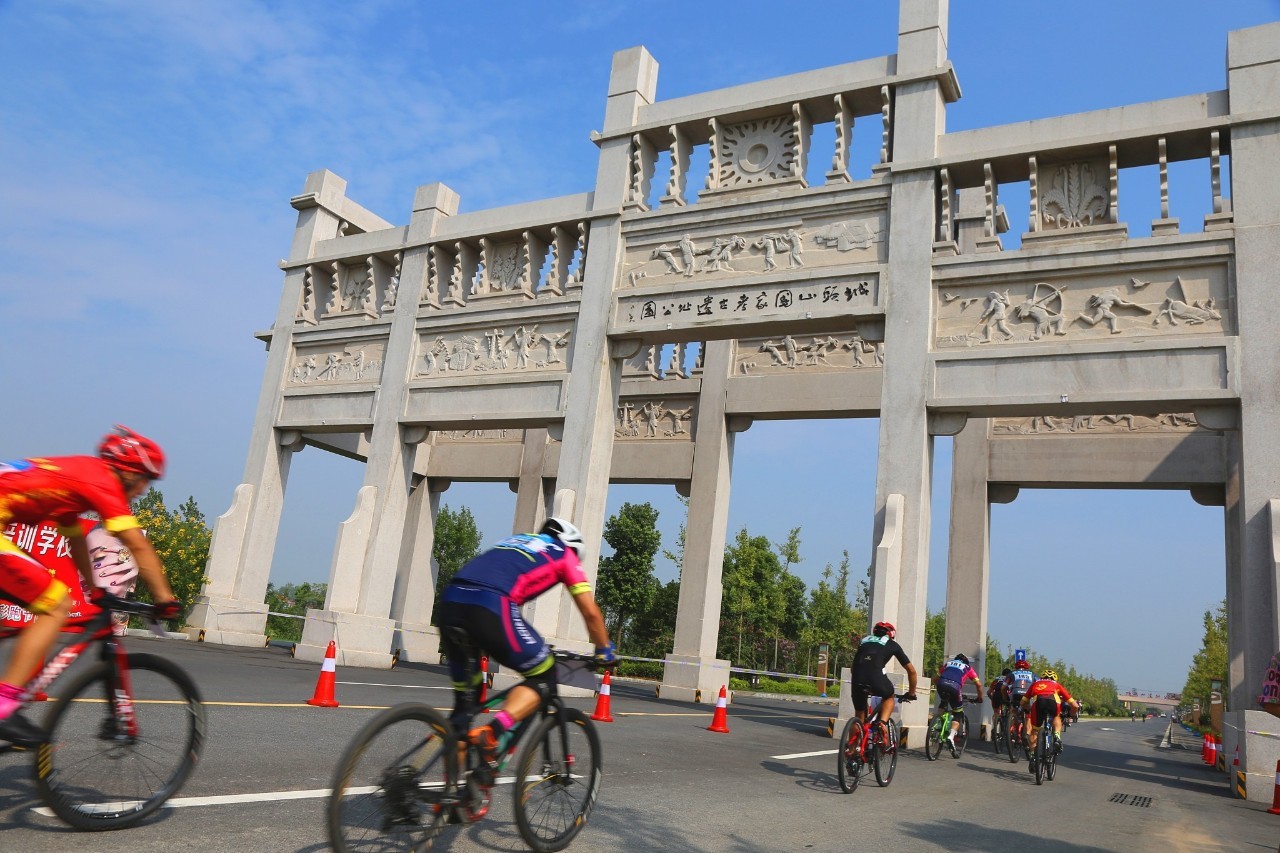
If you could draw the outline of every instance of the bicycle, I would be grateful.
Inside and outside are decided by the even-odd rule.
[[[994,714],[992,721],[991,740],[993,750],[998,754],[1006,752],[1008,748],[1007,744],[1009,737],[1009,711],[1007,703],[1001,707],[998,713]]]
[[[101,610],[72,629],[80,631],[80,638],[65,645],[23,689],[22,704],[54,685],[69,666],[96,645],[100,660],[72,677],[56,694],[43,723],[48,740],[34,749],[37,790],[50,810],[69,825],[82,830],[105,830],[131,827],[157,810],[184,785],[198,762],[204,745],[207,722],[198,689],[186,672],[168,659],[145,653],[127,653],[114,625],[113,611],[140,616],[159,632],[154,605],[101,594],[92,601]],[[0,747],[0,753],[23,749],[7,744]],[[0,637],[11,637],[16,631],[0,631]]]
[[[958,715],[959,725],[956,734],[954,746],[947,740],[951,730],[951,724],[954,718],[951,709],[943,709],[939,714],[935,715],[929,726],[925,741],[926,755],[929,761],[937,760],[944,745],[950,749],[953,758],[959,758],[963,753],[967,742],[969,731],[967,715],[962,712]],[[962,696],[962,704],[976,704],[976,701]]]
[[[1015,702],[1011,707],[1011,712],[1006,747],[1010,763],[1016,763],[1019,759],[1016,753],[1021,750],[1025,759],[1029,760],[1031,755],[1026,711],[1022,707],[1020,702]]]
[[[1037,785],[1042,784],[1045,778],[1052,782],[1055,778],[1058,752],[1053,735],[1051,720],[1044,720],[1040,726],[1039,735],[1036,739],[1036,746],[1029,759],[1029,770],[1034,776]]]
[[[529,847],[539,853],[563,850],[586,824],[599,792],[603,756],[597,731],[587,714],[565,705],[554,682],[532,715],[504,733],[499,743],[496,769],[483,762],[478,746],[468,743],[465,730],[456,733],[448,720],[429,706],[415,703],[396,705],[373,718],[349,744],[336,770],[326,816],[330,841],[337,853],[373,850],[427,850],[447,823],[478,822],[488,813],[493,785],[522,742],[529,741],[516,766],[514,808],[518,832]],[[594,656],[554,650],[558,671],[557,682],[570,679],[580,663],[594,671]],[[501,706],[511,688],[490,696],[481,706],[484,712]]]
[[[860,722],[856,716],[848,720],[841,735],[837,752],[838,779],[843,793],[852,793],[857,787],[862,776],[873,772],[879,787],[886,787],[891,783],[896,767],[898,748],[897,724],[891,715],[881,727],[872,721]],[[895,698],[901,702],[914,701],[906,698],[905,694]],[[873,714],[873,709],[868,708],[868,715]]]

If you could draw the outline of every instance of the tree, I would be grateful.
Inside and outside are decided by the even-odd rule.
[[[185,614],[208,579],[205,573],[212,533],[197,505],[194,497],[190,497],[177,510],[171,511],[165,505],[162,492],[152,487],[133,504],[133,511],[164,566],[169,583]],[[139,600],[152,601],[151,595],[144,585],[140,586],[137,595]]]
[[[327,593],[327,584],[301,583],[303,584],[286,584],[278,588],[268,583],[266,603],[270,611],[297,616],[305,616],[307,609],[322,609]],[[279,615],[269,615],[267,619],[266,632],[269,638],[296,642],[300,641],[303,627],[302,620]]]
[[[803,559],[800,553],[800,526],[791,529],[785,542],[773,544],[782,563],[782,593],[784,601],[783,606],[783,617],[775,628],[773,662],[772,667],[773,671],[778,671],[778,653],[782,628],[791,612],[791,605],[794,600],[788,593],[794,593],[795,585],[790,583],[793,578],[789,571],[791,565],[800,563]],[[800,586],[801,604],[803,601],[803,582]]]
[[[656,527],[658,511],[648,502],[641,504],[624,503],[618,512],[605,522],[603,538],[615,553],[600,559],[596,583],[598,600],[615,644],[622,646],[628,625],[635,618],[646,611],[658,585],[654,573],[654,558],[661,544],[661,534]]]
[[[767,665],[774,629],[783,616],[784,609],[780,581],[782,566],[767,537],[751,536],[744,526],[739,532],[732,543],[726,547],[722,575],[723,589],[718,654],[741,665],[762,669]]]
[[[804,634],[807,643],[806,666],[806,675],[809,671],[812,653],[822,644],[827,644],[830,654],[828,675],[838,678],[840,661],[851,661],[855,652],[852,639],[857,627],[859,614],[851,607],[848,598],[850,559],[846,549],[843,554],[840,566],[834,572],[830,563],[825,567],[819,584],[811,593],[809,608],[809,624]]]
[[[945,662],[947,653],[944,647],[946,624],[946,615],[944,610],[936,613],[928,612],[926,618],[924,646],[921,675],[935,680],[940,669]]]
[[[482,541],[482,535],[469,508],[463,507],[455,512],[447,504],[438,511],[435,523],[435,534],[432,554],[438,567],[433,613],[437,610],[443,590],[450,580],[464,564],[479,554]]]
[[[674,580],[656,587],[647,608],[633,619],[628,634],[628,653],[643,657],[661,658],[673,650],[675,628],[679,602],[680,584]]]
[[[1218,680],[1227,684],[1227,612],[1225,598],[1215,611],[1206,611],[1203,618],[1204,634],[1201,649],[1194,655],[1182,693],[1183,697],[1190,701],[1209,699],[1211,691],[1211,681]]]

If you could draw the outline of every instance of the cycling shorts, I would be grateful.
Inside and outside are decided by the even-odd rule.
[[[852,687],[852,697],[855,710],[863,714],[868,706],[868,696],[876,696],[883,700],[893,697],[895,693],[895,687],[886,674],[880,673],[869,676],[864,676]]]
[[[944,681],[939,681],[936,686],[939,699],[939,707],[943,709],[955,711],[962,710],[963,704],[963,698],[958,686],[950,682]]]
[[[1032,726],[1037,727],[1042,725],[1059,715],[1059,704],[1054,696],[1038,696],[1030,706],[1030,718]]]
[[[540,675],[548,671],[554,663],[549,647],[537,631],[523,619],[519,604],[498,592],[475,587],[449,584],[442,597],[439,621],[442,642],[454,682],[459,683],[468,680],[471,666],[478,652],[483,652],[503,666],[516,670],[526,677]],[[460,647],[446,628],[460,628],[470,642],[468,647]]]
[[[0,534],[0,598],[23,606],[36,615],[45,613],[65,600],[69,589],[48,570]]]

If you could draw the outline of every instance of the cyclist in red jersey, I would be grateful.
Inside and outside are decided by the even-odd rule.
[[[97,512],[105,529],[114,535],[131,551],[162,618],[176,618],[181,610],[167,580],[163,565],[132,513],[129,501],[140,496],[164,471],[164,456],[158,444],[119,425],[99,443],[98,456],[42,457],[0,462],[0,531],[13,522],[32,524],[51,520],[68,540],[73,559],[83,579],[93,588],[91,563],[79,517],[85,511]],[[0,532],[0,598],[25,606],[37,617],[22,630],[0,679],[0,739],[28,747],[45,741],[44,732],[17,712],[23,684],[43,664],[67,618],[69,605],[68,588]]]
[[[1033,729],[1031,743],[1035,743],[1041,726],[1052,718],[1055,751],[1060,752],[1062,747],[1062,702],[1067,703],[1070,709],[1078,708],[1078,703],[1058,681],[1056,671],[1047,668],[1038,680],[1033,683],[1022,700],[1022,705],[1030,711],[1029,722]]]

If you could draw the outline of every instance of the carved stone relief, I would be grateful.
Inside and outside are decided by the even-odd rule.
[[[615,418],[615,437],[622,440],[637,439],[667,439],[688,440],[692,438],[691,427],[696,408],[696,398],[663,398],[655,399],[621,398]]]
[[[498,429],[446,430],[435,433],[437,443],[488,442],[519,442],[523,440],[523,430],[503,428]]]
[[[336,383],[377,382],[380,378],[386,344],[382,341],[354,343],[300,346],[296,349],[287,381],[288,386],[298,386],[322,383]]]
[[[984,290],[980,286],[952,289],[943,284],[938,293],[937,346],[941,348],[1005,343],[1048,342],[1058,337],[1085,339],[1113,335],[1142,336],[1190,333],[1224,333],[1227,323],[1220,307],[1226,295],[1224,272],[1220,268],[1169,277],[1118,279],[1100,276],[1067,285],[1041,281],[999,290]]]
[[[789,287],[769,283],[760,289],[707,292],[694,292],[655,299],[646,299],[641,296],[619,300],[617,320],[622,324],[648,325],[668,317],[683,319],[712,318],[724,319],[761,317],[793,312],[800,308],[813,316],[846,313],[852,308],[874,306],[879,283],[875,275],[846,282]]]
[[[794,270],[805,267],[883,261],[885,257],[885,225],[882,215],[845,218],[813,224],[811,228],[798,221],[776,223],[774,227],[764,230],[727,231],[705,235],[682,234],[678,239],[652,244],[635,241],[628,247],[626,276],[629,286],[648,284],[648,280],[675,277],[715,276],[720,273],[735,275],[766,273],[780,269]]]
[[[1041,223],[1044,229],[1069,229],[1093,226],[1109,222],[1109,182],[1107,178],[1105,161],[1089,161],[1053,165],[1040,167],[1038,185],[1043,188],[1040,207]]]
[[[1185,432],[1201,429],[1192,413],[1173,413],[1154,416],[1125,414],[1064,417],[1041,416],[1017,418],[995,418],[992,425],[992,433],[1025,435],[1053,433],[1059,435],[1087,432],[1098,434],[1141,432],[1150,433]]]
[[[425,335],[420,338],[419,355],[415,372],[416,377],[449,377],[480,373],[514,373],[532,370],[566,370],[566,353],[573,327],[568,322],[555,323],[531,323],[478,330],[469,330],[433,336]]]
[[[793,173],[793,165],[798,155],[798,138],[794,122],[791,115],[780,115],[721,127],[718,150],[718,188],[729,188],[789,178]]]
[[[737,374],[764,375],[797,370],[812,372],[831,372],[864,367],[882,367],[884,362],[884,344],[867,342],[856,332],[835,335],[815,336],[798,336],[786,335],[782,337],[741,339],[735,342],[734,366]]]

